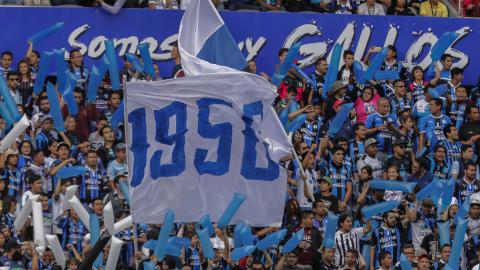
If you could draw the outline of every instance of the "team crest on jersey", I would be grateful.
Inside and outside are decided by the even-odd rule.
[[[374,103],[366,103],[364,104],[365,110],[365,111],[368,115],[372,114],[376,112],[376,110],[373,104]]]

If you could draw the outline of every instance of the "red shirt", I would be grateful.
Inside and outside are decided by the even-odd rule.
[[[311,229],[304,229],[305,233],[304,235],[303,242],[306,242],[308,247],[305,249],[298,247],[299,254],[298,255],[298,259],[297,263],[299,264],[306,265],[311,265],[312,263],[312,251],[311,244],[312,242],[310,234]],[[299,227],[298,226],[297,231],[303,228]]]
[[[79,106],[78,112],[74,117],[76,124],[75,130],[75,134],[79,140],[88,139],[90,134],[89,127],[89,121],[98,121],[98,111],[94,103],[91,107],[83,106]],[[62,115],[65,120],[69,113],[66,103],[62,108]]]

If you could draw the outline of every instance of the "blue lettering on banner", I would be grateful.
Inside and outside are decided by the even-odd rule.
[[[229,169],[231,149],[232,139],[232,123],[226,123],[218,124],[212,126],[209,120],[210,109],[209,106],[217,104],[232,107],[232,104],[219,99],[203,98],[196,102],[199,108],[198,119],[198,132],[201,137],[208,139],[214,139],[219,138],[217,162],[209,162],[211,161],[204,162],[208,153],[207,149],[196,148],[194,164],[200,175],[207,173],[218,176],[227,173]]]
[[[161,164],[162,150],[156,150],[151,159],[150,170],[152,179],[156,180],[160,177],[171,177],[180,175],[186,169],[185,146],[185,135],[188,131],[187,126],[187,105],[181,102],[175,101],[163,109],[154,111],[155,119],[155,139],[158,143],[170,146],[175,145],[172,154],[172,164]],[[203,98],[196,102],[199,109],[198,118],[198,133],[202,138],[211,139],[219,138],[217,162],[205,161],[209,150],[197,148],[195,152],[194,166],[199,174],[208,174],[219,176],[228,173],[231,155],[232,137],[232,124],[227,122],[215,125],[209,122],[210,105],[221,105],[232,107],[232,104],[219,99]],[[245,141],[241,174],[245,179],[254,180],[273,181],[279,177],[280,170],[279,165],[270,158],[267,143],[263,142],[266,152],[266,157],[268,161],[268,168],[262,168],[256,167],[257,154],[256,145],[259,140],[252,126],[254,122],[253,115],[259,115],[263,121],[263,103],[258,101],[244,105],[242,119],[245,124],[245,130],[242,131]],[[134,155],[134,160],[131,186],[135,187],[141,184],[145,175],[144,173],[147,163],[147,151],[150,146],[147,142],[146,112],[144,108],[138,108],[128,114],[128,122],[132,124],[132,144],[130,148]],[[168,135],[170,118],[176,115],[176,134]]]

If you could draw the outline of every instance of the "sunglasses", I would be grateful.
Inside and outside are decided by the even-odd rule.
[[[15,79],[10,79],[10,81],[18,81],[20,79],[17,78],[13,78]]]
[[[397,146],[401,149],[403,149],[407,148],[403,145]]]
[[[302,147],[301,150],[309,149],[309,147]]]

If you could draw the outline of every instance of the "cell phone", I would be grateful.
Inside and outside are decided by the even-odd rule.
[[[379,52],[383,49],[380,47],[375,47],[374,51],[377,52]]]

